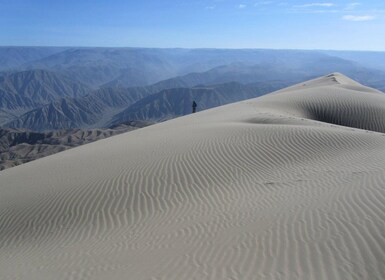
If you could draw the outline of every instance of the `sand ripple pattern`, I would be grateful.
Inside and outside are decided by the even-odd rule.
[[[114,137],[67,151],[4,171],[0,175],[0,279],[309,279],[385,279],[385,133],[385,95],[360,85],[339,74],[333,74],[259,98],[225,106]]]

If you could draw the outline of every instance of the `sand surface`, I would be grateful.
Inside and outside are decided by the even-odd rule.
[[[216,108],[89,144],[0,172],[0,279],[177,279],[385,279],[385,133],[385,94],[363,86],[339,74],[333,74],[258,98]]]

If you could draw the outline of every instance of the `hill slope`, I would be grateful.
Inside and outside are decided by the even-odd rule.
[[[123,111],[113,117],[111,123],[116,124],[127,121],[140,120],[162,121],[173,118],[189,114],[191,113],[193,100],[197,101],[199,111],[250,98],[257,97],[283,87],[281,82],[273,85],[266,83],[259,83],[244,85],[235,82],[208,86],[198,86],[191,88],[175,88],[161,91],[157,93],[148,96],[131,105]]]
[[[125,87],[142,86],[150,84],[176,75],[168,59],[163,54],[162,49],[118,48],[71,48],[64,51],[42,59],[26,64],[25,68],[40,68],[63,73],[74,80],[76,80],[96,88],[115,79],[124,79]]]
[[[67,78],[54,73],[43,70],[28,70],[30,71],[25,71],[7,74],[0,77],[0,109],[9,114],[18,116],[21,113],[64,97],[78,97],[83,96],[90,92],[90,89],[82,84],[71,80]],[[0,118],[0,124],[7,121],[9,118]]]
[[[151,93],[144,87],[140,88],[130,88],[126,89],[116,88],[103,88],[95,91],[85,96],[78,98],[62,98],[48,104],[29,111],[17,118],[13,119],[3,126],[13,128],[24,128],[39,131],[76,128],[87,128],[106,127],[106,123],[116,114],[126,107],[141,99]]]
[[[53,278],[58,279],[122,279],[129,275],[130,279],[309,279],[385,279],[385,239],[383,233],[385,229],[385,139],[384,135],[385,95],[356,83],[340,74],[333,74],[258,98],[224,106],[113,137],[0,172],[0,270],[4,278],[33,279]]]
[[[22,98],[27,98],[32,100],[37,103],[45,103],[56,100],[61,97],[78,97],[86,95],[89,91],[89,88],[77,82],[75,82],[67,78],[51,72],[43,70],[31,70],[27,71],[18,72],[7,75],[0,78],[0,88],[10,94],[14,94],[19,96]]]
[[[87,130],[77,129],[72,129],[43,132],[37,132],[25,130],[5,129],[0,129],[0,170],[12,167],[50,155],[75,147],[81,145],[102,139],[125,132],[131,131],[151,124],[150,123],[142,122],[131,122],[129,123],[122,124],[117,127],[113,127],[106,129],[91,129]]]
[[[0,46],[0,70],[16,69],[24,64],[32,62],[37,60],[42,59],[51,55],[64,51],[66,48],[60,47],[8,47]]]

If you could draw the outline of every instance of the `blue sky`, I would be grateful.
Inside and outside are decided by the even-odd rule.
[[[286,49],[331,49],[354,50],[378,50],[385,51],[385,0],[345,0],[309,1],[297,0],[291,1],[241,0],[97,0],[0,0],[0,45],[65,46],[171,47],[204,48],[263,48]]]

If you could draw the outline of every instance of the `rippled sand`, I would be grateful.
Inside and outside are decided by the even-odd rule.
[[[221,279],[385,279],[385,133],[385,94],[363,86],[337,73],[258,98],[224,106],[85,145],[0,172],[0,279]]]

